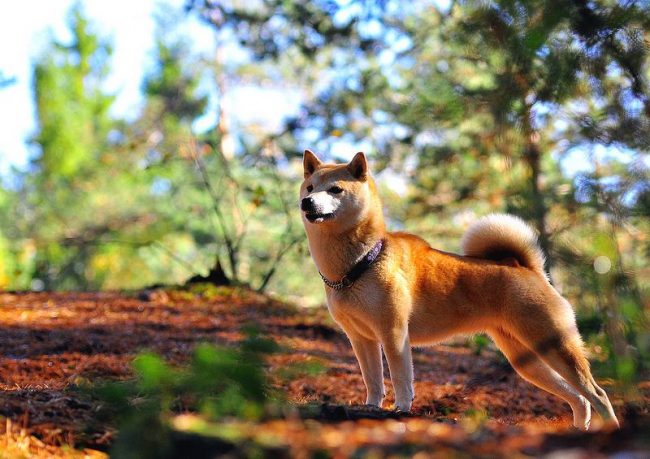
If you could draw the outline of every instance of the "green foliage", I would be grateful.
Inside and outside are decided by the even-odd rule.
[[[107,136],[112,124],[108,112],[114,98],[102,92],[101,84],[108,71],[107,61],[111,53],[111,45],[93,32],[78,3],[69,15],[69,26],[73,36],[72,43],[64,44],[54,41],[38,60],[34,70],[34,90],[39,122],[39,132],[33,141],[40,147],[41,153],[36,162],[46,181],[53,185],[59,180],[69,180],[90,163],[106,146]]]
[[[476,355],[480,355],[483,349],[489,346],[490,342],[489,338],[482,334],[480,335],[475,335],[468,339],[469,346],[473,351]]]
[[[198,412],[207,420],[218,421],[228,417],[235,417],[246,420],[259,420],[273,403],[264,368],[264,357],[278,349],[275,343],[261,336],[252,327],[245,330],[247,337],[236,349],[203,344],[196,348],[188,367],[173,367],[154,354],[148,353],[140,354],[134,361],[133,366],[136,376],[134,381],[111,383],[92,390],[106,401],[107,408],[119,422],[119,433],[111,454],[121,458],[170,457],[172,442],[170,420],[175,413],[188,410]]]
[[[187,54],[187,46],[182,43],[173,43],[169,46],[163,41],[163,37],[158,37],[157,45],[158,67],[145,81],[144,85],[145,93],[151,97],[150,103],[155,103],[156,98],[162,102],[161,115],[167,119],[162,122],[185,122],[193,120],[204,112],[207,102],[207,97],[196,98],[195,94],[198,86],[198,80],[195,75],[189,75],[185,74],[181,65],[183,56]],[[165,125],[166,129],[170,127]]]
[[[475,431],[480,429],[487,422],[490,417],[489,412],[483,409],[470,409],[465,411],[462,415],[461,422],[467,430],[471,431]]]
[[[109,69],[111,49],[105,40],[96,34],[79,4],[70,12],[71,43],[52,42],[35,68],[35,91],[40,129],[33,142],[39,147],[30,170],[16,176],[17,189],[7,192],[9,200],[2,233],[10,242],[2,250],[10,254],[6,263],[13,275],[1,283],[11,288],[76,289],[135,288],[158,283],[182,283],[185,279],[221,264],[232,281],[250,284],[261,290],[275,286],[273,276],[302,236],[299,221],[289,205],[294,200],[293,173],[277,169],[273,159],[250,154],[227,159],[220,149],[222,132],[210,132],[198,137],[191,130],[192,123],[205,114],[208,97],[198,93],[199,83],[210,68],[189,53],[189,43],[175,32],[175,20],[169,11],[160,16],[156,37],[155,63],[143,81],[145,104],[135,121],[113,120],[107,115],[114,97],[101,90]],[[253,138],[241,138],[252,151],[257,147]]]

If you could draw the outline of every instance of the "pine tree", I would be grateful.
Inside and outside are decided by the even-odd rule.
[[[47,179],[70,179],[92,161],[98,159],[102,149],[106,147],[108,133],[113,125],[108,113],[114,97],[105,93],[102,86],[108,71],[108,62],[111,52],[111,45],[94,33],[79,3],[71,11],[69,17],[69,27],[73,37],[71,43],[65,44],[54,40],[42,54],[35,66],[34,73],[34,92],[37,110],[38,132],[33,141],[39,148],[39,154],[33,161]]]

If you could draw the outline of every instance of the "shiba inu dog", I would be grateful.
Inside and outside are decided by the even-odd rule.
[[[300,189],[300,205],[311,255],[325,284],[329,312],[348,336],[360,366],[367,393],[366,404],[380,406],[384,396],[382,348],[388,363],[398,410],[409,411],[414,397],[411,347],[435,343],[456,334],[487,332],[523,379],[567,401],[572,408],[574,425],[585,430],[590,426],[592,405],[606,423],[619,426],[606,392],[598,386],[590,371],[571,305],[551,286],[544,272],[544,257],[533,231],[520,219],[507,215],[492,215],[479,220],[468,229],[462,240],[463,256],[432,249],[423,239],[411,234],[386,231],[380,198],[363,153],[359,153],[347,164],[325,164],[308,149],[303,156],[304,180]]]

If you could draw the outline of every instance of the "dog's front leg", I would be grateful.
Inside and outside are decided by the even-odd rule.
[[[408,328],[392,330],[383,337],[382,343],[389,367],[395,395],[395,405],[398,410],[409,411],[414,397],[413,380],[413,369],[410,343],[408,333]]]
[[[371,405],[380,406],[384,396],[383,367],[380,343],[377,341],[373,341],[360,336],[351,336],[350,334],[349,338],[360,366],[363,378],[367,391],[366,404]]]

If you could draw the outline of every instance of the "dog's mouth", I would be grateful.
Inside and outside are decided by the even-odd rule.
[[[305,216],[309,222],[314,223],[321,223],[334,217],[334,213],[305,213]]]

